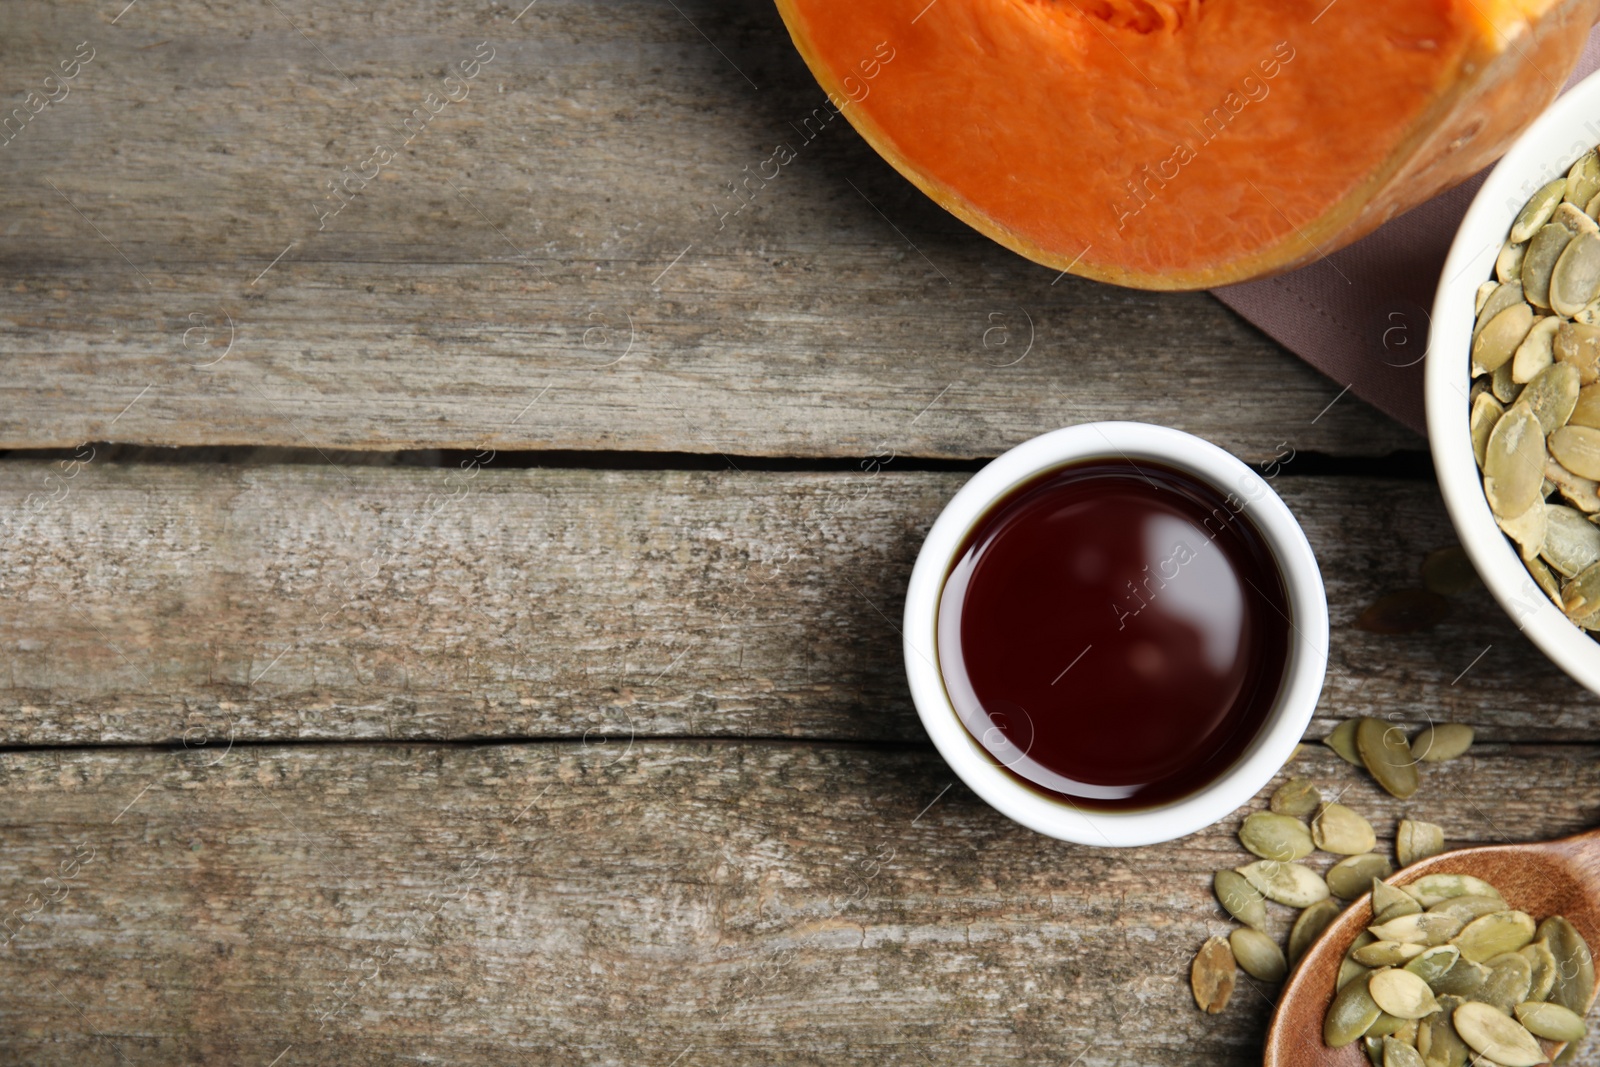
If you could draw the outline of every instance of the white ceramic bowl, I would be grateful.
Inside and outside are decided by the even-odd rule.
[[[1534,583],[1515,550],[1497,526],[1485,498],[1469,435],[1469,352],[1477,286],[1492,277],[1495,259],[1518,212],[1535,190],[1566,172],[1577,158],[1600,142],[1600,74],[1595,74],[1562,96],[1522,135],[1489,175],[1462,221],[1445,264],[1433,308],[1425,370],[1425,403],[1431,449],[1443,498],[1461,542],[1490,592],[1531,640],[1562,669],[1591,691],[1600,692],[1600,645],[1573,624]]]
[[[1289,759],[1312,715],[1324,680],[1329,633],[1325,594],[1318,565],[1302,531],[1288,508],[1258,473],[1215,445],[1174,429],[1138,423],[1101,422],[1060,429],[1022,443],[983,468],[952,499],[928,533],[910,580],[904,611],[904,655],[911,692],[921,720],[945,761],[972,790],[1002,813],[1039,833],[1087,845],[1136,846],[1178,838],[1212,824],[1251,799]],[[939,597],[954,557],[966,536],[993,504],[1018,485],[1047,470],[1089,459],[1150,460],[1191,474],[1244,502],[1244,512],[1267,541],[1285,582],[1293,624],[1289,659],[1277,700],[1259,734],[1231,768],[1201,791],[1156,808],[1113,812],[1080,809],[1067,800],[1044,796],[1011,777],[968,733],[949,700],[938,665],[936,629]]]

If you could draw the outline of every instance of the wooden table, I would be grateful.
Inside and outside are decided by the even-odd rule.
[[[1074,847],[1019,829],[958,785],[925,738],[905,692],[896,627],[904,584],[924,530],[972,469],[1025,437],[1082,419],[1129,418],[1176,425],[1263,464],[1304,524],[1326,572],[1334,634],[1328,683],[1311,735],[1359,713],[1475,723],[1476,752],[1401,805],[1317,745],[1294,766],[1374,819],[1387,847],[1402,812],[1442,823],[1455,843],[1551,837],[1596,823],[1600,706],[1546,662],[1479,588],[1458,596],[1442,625],[1398,637],[1362,632],[1352,620],[1383,592],[1414,586],[1423,554],[1454,541],[1419,439],[1345,395],[1203,294],[1151,295],[1060,278],[978,237],[921,197],[834,119],[763,0],[480,4],[14,0],[0,8],[0,66],[13,99],[79,56],[67,94],[24,116],[0,150],[0,505],[6,536],[0,575],[0,902],[12,930],[0,955],[0,1060],[34,1064],[999,1064],[1166,1065],[1253,1063],[1275,991],[1244,980],[1224,1016],[1196,1012],[1185,979],[1194,949],[1228,924],[1209,894],[1210,871],[1244,862],[1233,820],[1170,845],[1118,852]]]

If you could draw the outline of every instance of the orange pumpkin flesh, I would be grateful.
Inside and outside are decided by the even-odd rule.
[[[887,161],[941,205],[1005,246],[1053,268],[1123,285],[1156,289],[1208,288],[1284,271],[1330,252],[1486,166],[1551,101],[1577,61],[1600,0],[1169,0],[776,0],[799,50],[834,104]]]

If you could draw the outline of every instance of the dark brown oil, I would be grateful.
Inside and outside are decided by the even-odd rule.
[[[963,723],[989,754],[1025,783],[1082,807],[1117,810],[1152,807],[1195,793],[1222,775],[1244,752],[1272,711],[1287,664],[1291,631],[1285,586],[1267,543],[1246,517],[1246,505],[1185,473],[1148,462],[1115,459],[1056,468],[1022,485],[997,502],[967,536],[946,579],[939,608],[938,651],[944,684]]]

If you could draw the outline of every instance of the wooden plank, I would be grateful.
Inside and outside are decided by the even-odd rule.
[[[1229,927],[1210,895],[1211,871],[1249,859],[1232,837],[1238,818],[1173,844],[1134,850],[1090,849],[1052,841],[1009,823],[956,783],[932,750],[652,741],[620,753],[581,745],[236,748],[220,760],[196,752],[90,751],[7,754],[1,761],[0,901],[16,933],[0,954],[0,1019],[10,1057],[27,1063],[210,1062],[313,1064],[569,1062],[710,1065],[753,1063],[1254,1064],[1274,991],[1243,978],[1227,1013],[1209,1018],[1195,1009],[1185,980],[1190,956],[1205,937]],[[1294,767],[1374,821],[1387,851],[1402,813],[1439,822],[1455,844],[1564,835],[1587,827],[1600,800],[1600,748],[1511,746],[1430,771],[1417,798],[1397,803],[1327,752],[1314,751]],[[1280,935],[1291,913],[1272,906]]]
[[[124,465],[91,459],[84,465],[0,462],[0,514],[9,520],[0,588],[0,743],[18,745],[290,739],[693,736],[920,740],[924,735],[906,696],[898,632],[903,590],[924,531],[967,475],[930,473],[796,473]],[[1481,588],[1454,598],[1455,613],[1435,630],[1394,638],[1355,630],[1353,619],[1382,592],[1415,585],[1421,556],[1454,540],[1435,489],[1425,482],[1292,477],[1274,482],[1303,522],[1326,575],[1333,625],[1329,678],[1314,734],[1336,719],[1372,712],[1472,721],[1491,739],[1594,739],[1600,732],[1600,705],[1534,650]]]
[[[20,93],[88,42],[94,53],[62,98],[1,149],[0,328],[0,447],[71,447],[89,439],[168,445],[251,444],[374,450],[433,446],[861,456],[881,446],[928,457],[992,456],[1036,433],[1085,419],[1130,418],[1187,428],[1252,459],[1271,457],[1284,439],[1300,450],[1373,456],[1421,441],[1342,392],[1206,296],[1143,294],[1060,278],[979,237],[925,199],[876,157],[841,119],[813,118],[823,99],[765,0],[586,3],[564,0],[444,9],[426,2],[214,6],[197,0],[139,4],[115,20],[99,5],[18,0],[0,9],[0,51]],[[494,58],[425,126],[411,116],[483,42]],[[1414,309],[1375,309],[1372,323],[1329,323],[1356,348],[1385,359],[1382,343]],[[761,170],[778,176],[753,182],[747,208],[728,189]],[[323,220],[343,199],[326,186],[347,179],[350,204]],[[370,163],[379,144],[394,152],[388,166]],[[791,163],[770,163],[778,144],[796,153]]]

